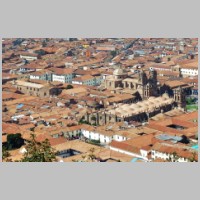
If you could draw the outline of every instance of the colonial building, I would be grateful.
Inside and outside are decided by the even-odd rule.
[[[31,73],[29,77],[31,78],[29,79],[42,80],[51,81],[52,80],[51,76],[52,78],[52,74],[49,72],[41,71],[37,71],[32,73]]]
[[[110,76],[105,79],[105,86],[107,89],[116,91],[118,90],[122,90],[126,91],[127,88],[132,94],[134,94],[139,93],[142,99],[146,99],[150,97],[151,96],[157,96],[157,73],[154,69],[150,68],[148,75],[147,74],[145,71],[141,70],[136,76],[132,77],[128,76],[128,73],[124,70],[121,68],[117,68],[119,69],[114,70],[113,75]]]
[[[72,79],[75,77],[74,70],[73,70],[69,68],[65,69],[57,68],[55,69],[53,69],[52,76],[52,81],[57,81],[65,83],[72,83]]]
[[[159,89],[160,95],[163,95],[161,94],[166,93],[176,101],[178,106],[184,109],[185,109],[186,105],[186,95],[188,95],[192,94],[192,86],[191,86],[186,83],[180,81],[174,80],[170,80],[172,81],[167,81],[162,85],[161,85]]]
[[[174,162],[189,162],[198,161],[198,156],[197,151],[194,150],[194,149],[184,146],[165,143],[156,143],[152,148],[151,152],[151,156],[153,160],[154,160],[158,158],[169,161]]]
[[[84,120],[89,121],[87,122],[98,124],[96,125],[101,125],[110,123],[114,123],[124,121],[136,121],[143,122],[148,121],[148,119],[154,116],[159,113],[163,113],[172,110],[175,106],[176,108],[177,104],[173,98],[169,98],[169,96],[165,93],[163,96],[159,97],[150,97],[149,99],[135,103],[129,104],[120,104],[111,106],[109,109],[105,109],[100,111],[94,111],[88,112],[86,116],[84,116]]]
[[[178,106],[178,107],[185,108],[186,106],[186,101],[185,94],[184,90],[180,87],[177,88],[173,90],[174,92],[174,100],[177,102]]]
[[[18,81],[14,81],[14,84],[17,89],[21,92],[25,94],[27,94],[31,96],[46,97],[50,97],[56,95],[58,95],[61,91],[60,89],[54,86],[52,86],[48,84],[45,85],[36,83],[29,82],[25,81],[17,80]]]

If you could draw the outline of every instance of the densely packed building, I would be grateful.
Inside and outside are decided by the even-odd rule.
[[[9,135],[21,134],[22,144],[17,148],[9,149],[9,159],[16,161],[23,157],[32,134],[36,136],[36,141],[41,142],[47,139],[56,151],[57,161],[64,162],[76,161],[85,162],[171,162],[185,162],[198,161],[198,46],[198,39],[194,38],[89,38],[34,38],[26,39],[2,39],[2,146],[7,148],[9,141]]]

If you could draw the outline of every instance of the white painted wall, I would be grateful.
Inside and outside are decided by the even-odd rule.
[[[156,67],[152,67],[153,69],[163,71],[172,71],[171,68],[164,68],[160,67],[162,68]]]
[[[145,157],[144,157],[141,155],[134,153],[130,152],[120,149],[112,147],[110,147],[110,149],[117,152],[124,153],[124,154],[139,158],[141,158],[147,161],[148,159]]]
[[[57,81],[65,83],[65,76],[61,75],[57,75],[53,74],[52,79],[52,81]]]
[[[101,145],[102,144],[105,144],[106,142],[106,144],[111,142],[112,141],[112,137],[102,135],[102,134],[95,132],[82,129],[82,131],[81,129],[82,133],[86,138],[94,140],[100,140]]]
[[[100,139],[99,135],[100,134],[95,132],[82,129],[82,131],[81,129],[82,133],[86,138],[94,140],[99,140]]]
[[[30,79],[35,79],[39,80],[39,76],[30,75]]]
[[[82,133],[86,138],[94,140],[100,140],[100,143],[103,144],[107,144],[111,142],[113,141],[111,140],[119,141],[119,142],[127,140],[129,138],[124,137],[120,135],[114,135],[113,137],[111,136],[107,136],[100,133],[95,132],[82,129],[82,131],[81,129]]]
[[[184,75],[191,76],[197,76],[198,74],[198,69],[189,69],[181,68],[181,73],[184,77]]]
[[[148,151],[141,149],[140,152],[142,156],[142,157],[146,159],[148,154]]]
[[[107,136],[103,135],[100,134],[100,143],[103,144],[107,144],[111,142],[112,141],[112,137]]]
[[[161,152],[158,152],[158,151],[153,150],[152,149],[151,154],[152,159],[154,159],[158,158],[166,160],[173,156],[174,155],[170,154],[172,155]],[[188,162],[188,160],[184,158],[181,158],[181,157],[175,162]]]
[[[35,60],[37,60],[37,57],[28,56],[24,56],[20,55],[20,58],[22,58],[30,61]]]
[[[127,139],[127,138],[120,135],[114,135],[113,138],[113,140],[121,142],[122,141],[128,140]]]
[[[72,84],[78,84],[82,85],[84,83],[77,81],[72,81]]]

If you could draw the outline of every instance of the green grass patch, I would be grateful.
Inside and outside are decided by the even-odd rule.
[[[189,110],[198,110],[198,106],[196,105],[186,105],[186,109]]]

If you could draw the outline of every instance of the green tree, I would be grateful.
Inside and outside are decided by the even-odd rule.
[[[193,98],[187,98],[186,101],[187,105],[191,105],[195,103],[195,99]]]
[[[10,154],[6,147],[4,146],[2,146],[2,159],[4,160],[10,156]]]
[[[18,134],[8,134],[7,137],[7,150],[11,150],[13,149],[20,148],[24,143],[24,139],[22,138],[20,133],[16,133]]]
[[[73,89],[73,86],[71,85],[67,85],[66,89]]]
[[[45,139],[45,140],[41,142],[37,142],[34,134],[31,134],[31,138],[30,142],[26,147],[26,151],[24,155],[24,158],[21,159],[21,162],[53,162],[57,161],[56,157],[56,153],[54,149],[52,148],[48,139]]]
[[[92,160],[96,159],[96,158],[95,154],[94,156],[95,148],[91,148],[90,147],[89,152],[88,158]]]

